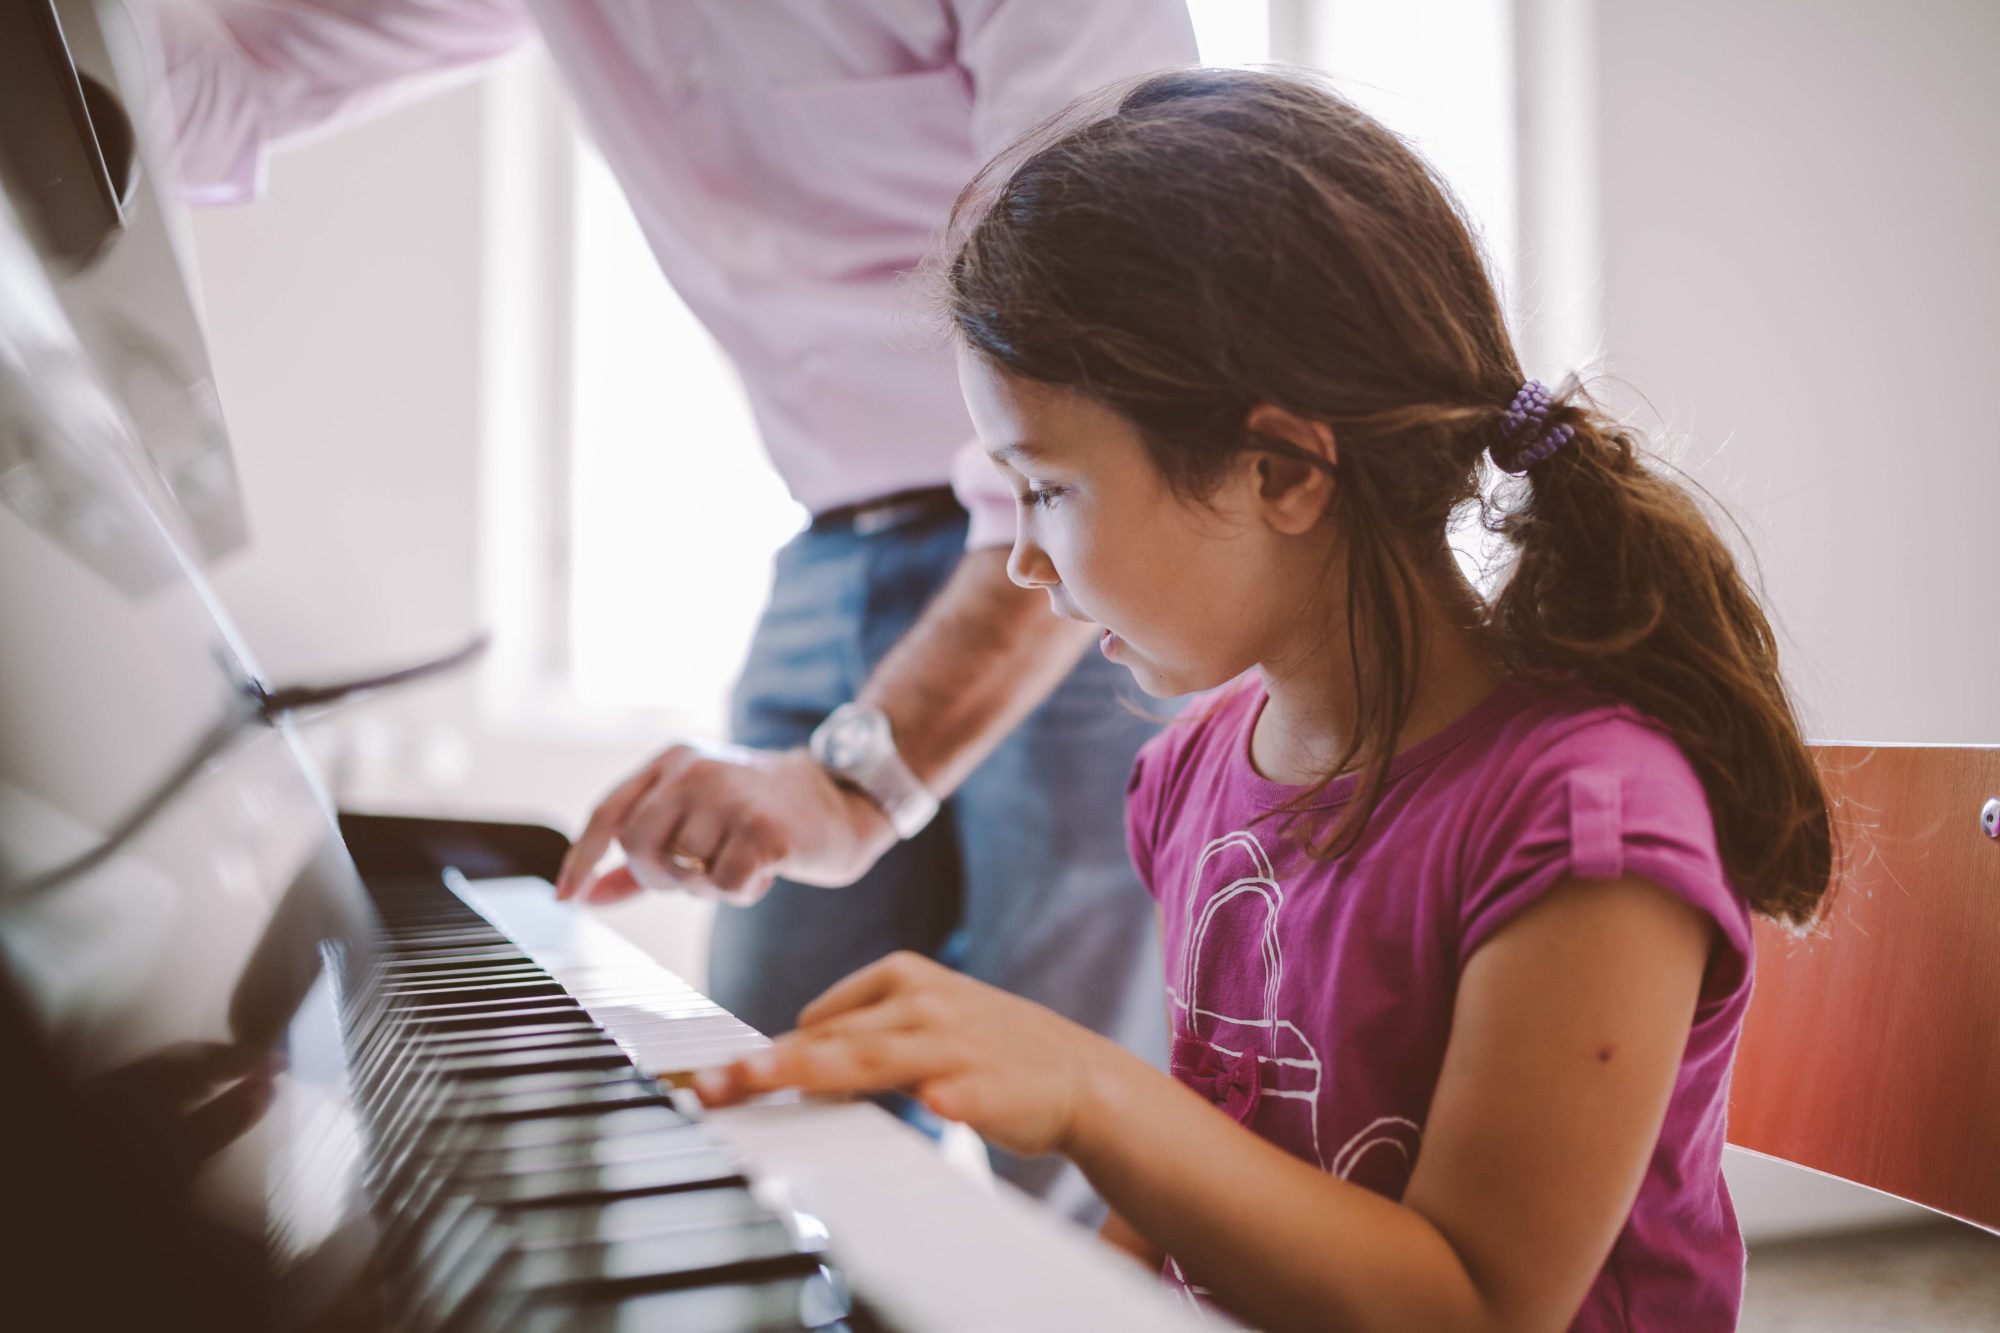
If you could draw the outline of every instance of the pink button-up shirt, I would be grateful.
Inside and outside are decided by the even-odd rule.
[[[934,243],[952,200],[980,163],[1055,109],[1106,83],[1196,58],[1183,0],[261,0],[165,5],[160,12],[184,196],[198,202],[240,202],[258,192],[266,149],[291,135],[360,113],[427,76],[494,58],[539,32],[625,192],[666,276],[738,364],[770,456],[795,497],[812,512],[951,480],[973,515],[970,545],[1011,542],[1014,501],[974,446],[947,344],[927,319],[924,295],[900,280]]]

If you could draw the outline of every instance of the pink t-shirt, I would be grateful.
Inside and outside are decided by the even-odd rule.
[[[1396,1200],[1415,1166],[1451,1029],[1457,981],[1470,955],[1560,880],[1638,876],[1693,904],[1718,926],[1690,1038],[1658,1143],[1633,1208],[1573,1323],[1574,1329],[1732,1329],[1741,1297],[1745,1250],[1720,1167],[1731,1064],[1751,988],[1751,914],[1721,870],[1706,796],[1684,754],[1662,730],[1629,707],[1508,683],[1459,720],[1396,758],[1390,783],[1359,844],[1332,864],[1311,859],[1268,817],[1296,791],[1261,777],[1248,760],[1251,731],[1267,695],[1253,676],[1206,699],[1142,750],[1129,783],[1128,836],[1136,868],[1162,907],[1175,1075],[1261,1135],[1320,1168]],[[1351,795],[1355,779],[1340,778],[1317,801],[1329,819]]]

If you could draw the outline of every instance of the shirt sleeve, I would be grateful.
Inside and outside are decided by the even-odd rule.
[[[1014,540],[1018,506],[1016,497],[1002,475],[976,441],[968,441],[954,456],[950,481],[957,498],[971,516],[965,545],[968,550],[1010,546]]]
[[[1089,3],[1051,3],[1047,0],[951,0],[959,31],[959,62],[970,74],[973,102],[972,141],[981,159],[988,158],[1043,120],[1081,96],[1112,83],[1158,70],[1188,65],[1197,59],[1195,38],[1184,0],[1093,0]]]
[[[193,203],[242,203],[261,192],[267,150],[306,131],[349,123],[423,91],[512,49],[534,32],[533,21],[517,0],[178,0],[161,6],[156,17],[172,119],[173,171],[176,193]]]
[[[1634,717],[1613,715],[1589,721],[1526,758],[1514,773],[1497,773],[1489,788],[1503,793],[1481,816],[1470,844],[1460,916],[1460,965],[1561,881],[1636,878],[1655,885],[1710,918],[1722,943],[1711,957],[1702,998],[1730,993],[1747,972],[1752,948],[1749,908],[1729,883],[1721,863],[1705,793],[1690,763],[1670,737]]]
[[[1156,899],[1160,896],[1153,882],[1154,852],[1158,842],[1160,814],[1166,770],[1171,766],[1164,755],[1169,733],[1163,732],[1143,745],[1136,756],[1126,784],[1125,827],[1128,853],[1142,886]]]

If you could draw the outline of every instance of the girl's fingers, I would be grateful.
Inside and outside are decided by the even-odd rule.
[[[628,813],[650,787],[655,775],[655,765],[647,765],[612,791],[593,812],[584,830],[566,854],[559,870],[557,882],[557,897],[562,900],[573,896],[582,885],[583,880],[604,856]]]
[[[851,974],[833,985],[802,1009],[798,1019],[801,1028],[816,1025],[847,1011],[877,1003],[916,984],[928,969],[942,970],[938,965],[920,955],[905,951],[892,954]]]
[[[907,996],[899,994],[889,996],[876,1003],[843,1012],[832,1017],[805,1024],[784,1038],[820,1040],[863,1039],[892,1032],[913,1033],[922,1027],[919,1018]]]
[[[917,1099],[931,1111],[948,1120],[971,1123],[977,1119],[979,1111],[975,1078],[971,1070],[960,1070],[923,1081],[915,1089]]]
[[[936,1074],[940,1055],[931,1039],[902,1032],[873,1032],[835,1038],[820,1038],[802,1034],[790,1034],[765,1050],[718,1071],[706,1071],[695,1078],[695,1089],[707,1105],[724,1105],[766,1092],[790,1087],[814,1094],[870,1091],[914,1085]]]

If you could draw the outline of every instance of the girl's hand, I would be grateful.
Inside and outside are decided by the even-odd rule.
[[[941,1116],[969,1124],[986,1139],[1021,1155],[1065,1151],[1075,1136],[1092,1081],[1120,1061],[1138,1061],[1113,1043],[1041,1006],[955,972],[916,953],[896,953],[843,979],[801,1012],[799,1028],[752,1057],[697,1076],[694,1087],[708,1106],[727,1105],[759,1093],[792,1086],[808,1092],[908,1091]]]

